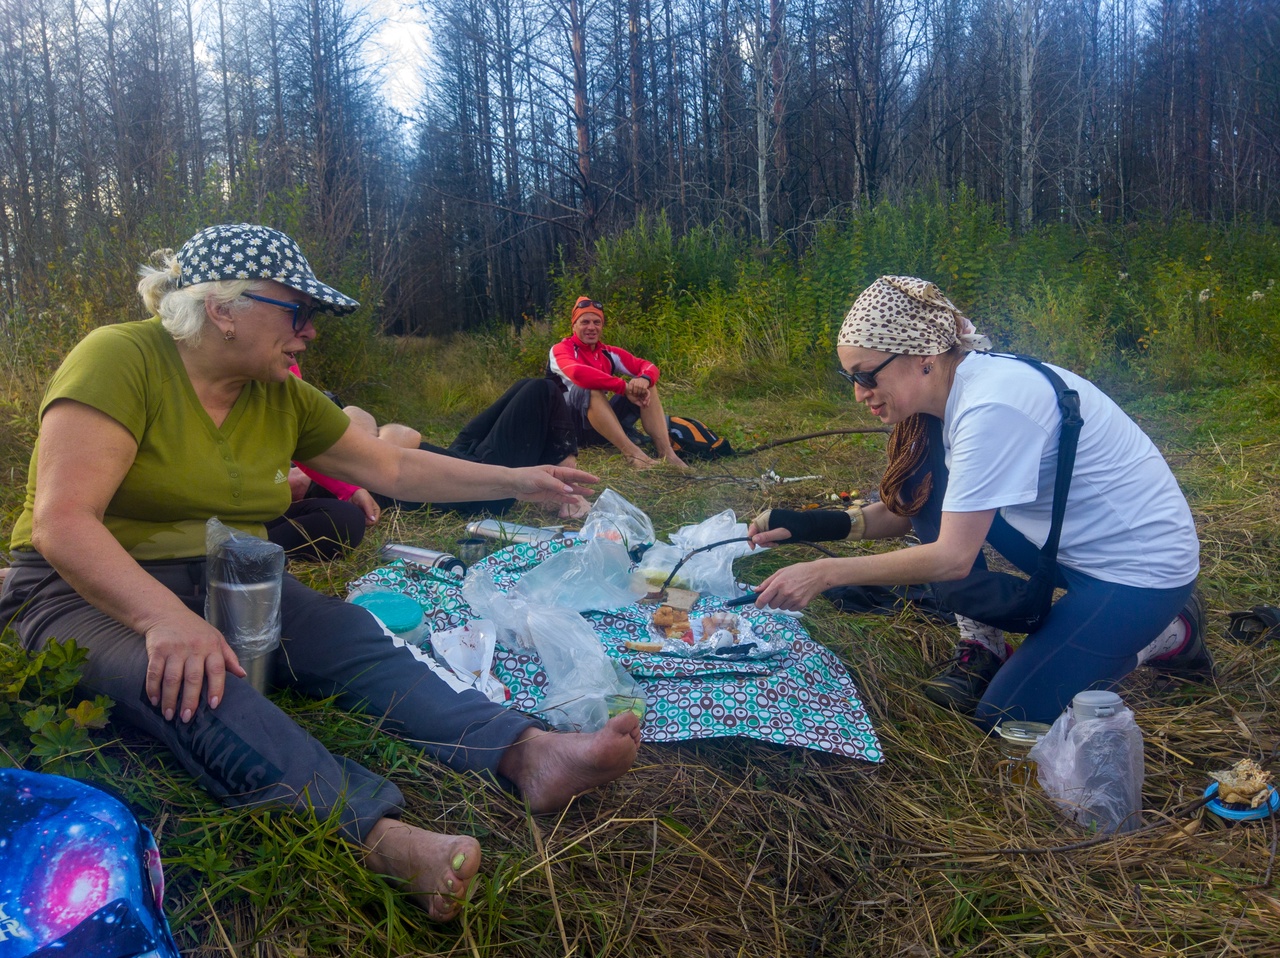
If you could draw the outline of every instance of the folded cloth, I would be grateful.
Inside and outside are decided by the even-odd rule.
[[[1280,639],[1280,608],[1266,605],[1257,605],[1248,610],[1229,613],[1228,636],[1239,641],[1259,644],[1272,639]]]

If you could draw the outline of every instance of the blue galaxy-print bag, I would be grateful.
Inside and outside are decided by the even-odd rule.
[[[151,833],[122,801],[95,787],[69,778],[14,769],[0,769],[0,958],[180,958],[162,909],[163,881],[159,851]]]

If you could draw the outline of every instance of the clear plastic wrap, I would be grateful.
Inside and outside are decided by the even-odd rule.
[[[629,709],[643,715],[646,707],[643,692],[629,673],[608,656],[592,626],[575,610],[553,605],[534,605],[518,593],[503,594],[486,573],[473,569],[464,580],[463,595],[474,613],[494,623],[497,640],[512,648],[532,648],[537,652],[547,679],[544,699],[538,708],[552,725],[563,730],[592,731],[602,728],[610,716]]]
[[[538,709],[554,727],[565,730],[594,731],[603,727],[611,715],[630,709],[643,716],[645,709],[644,693],[634,678],[605,653],[599,638],[590,624],[579,613],[565,608],[549,607],[532,609],[528,615],[529,631],[547,677],[546,694]]]
[[[1113,715],[1076,720],[1073,709],[1069,707],[1057,719],[1046,736],[1031,749],[1030,758],[1036,763],[1038,779],[1045,792],[1076,822],[1104,834],[1131,831],[1141,827],[1142,789],[1144,777],[1143,738],[1132,711],[1122,705]]]
[[[205,619],[221,631],[243,666],[272,652],[279,646],[281,633],[281,591],[285,561],[284,550],[278,545],[229,527],[212,517],[206,524],[207,576]]]
[[[654,527],[648,515],[611,489],[605,489],[597,498],[582,526],[579,536],[584,539],[602,538],[621,543],[626,550],[634,555],[656,541]]]
[[[659,543],[647,551],[640,561],[638,569],[653,588],[660,587],[677,564],[693,550],[719,542],[736,538],[744,541],[730,543],[693,555],[681,565],[670,585],[709,594],[734,597],[747,593],[733,577],[733,561],[748,553],[747,524],[738,521],[733,510],[726,510],[699,523],[682,527],[670,537],[670,545]]]
[[[633,604],[644,592],[632,592],[631,559],[622,543],[603,538],[591,538],[583,544],[557,552],[523,575],[512,593],[534,606],[560,606],[580,611],[613,611]]]

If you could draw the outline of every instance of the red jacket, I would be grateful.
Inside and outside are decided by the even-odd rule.
[[[633,377],[642,375],[653,385],[658,382],[659,369],[652,363],[637,357],[620,347],[599,343],[593,348],[584,343],[575,335],[571,335],[552,347],[550,354],[550,370],[569,387],[618,393],[625,392],[626,382],[620,375],[624,372]]]

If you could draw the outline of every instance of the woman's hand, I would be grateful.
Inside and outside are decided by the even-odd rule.
[[[381,513],[381,508],[370,492],[360,487],[353,493],[349,501],[358,506],[365,515],[366,526],[371,527],[378,523]]]
[[[749,525],[748,534],[750,548],[754,549],[757,545],[766,547],[778,542],[791,538],[791,530],[782,527],[760,531],[754,519]]]
[[[189,722],[198,706],[202,687],[207,679],[209,707],[216,708],[224,695],[226,670],[242,678],[246,675],[234,653],[218,630],[193,614],[189,620],[176,625],[160,624],[148,630],[145,635],[148,658],[145,686],[147,696],[152,705],[161,709],[167,722],[178,714],[184,723]]]
[[[543,503],[576,504],[581,496],[590,495],[594,490],[586,483],[595,483],[599,481],[598,477],[578,469],[562,466],[536,466],[511,470],[515,483],[515,495],[519,500]]]
[[[836,584],[830,577],[829,560],[820,559],[788,566],[775,572],[756,589],[756,606],[795,611],[803,609],[820,593]]]

